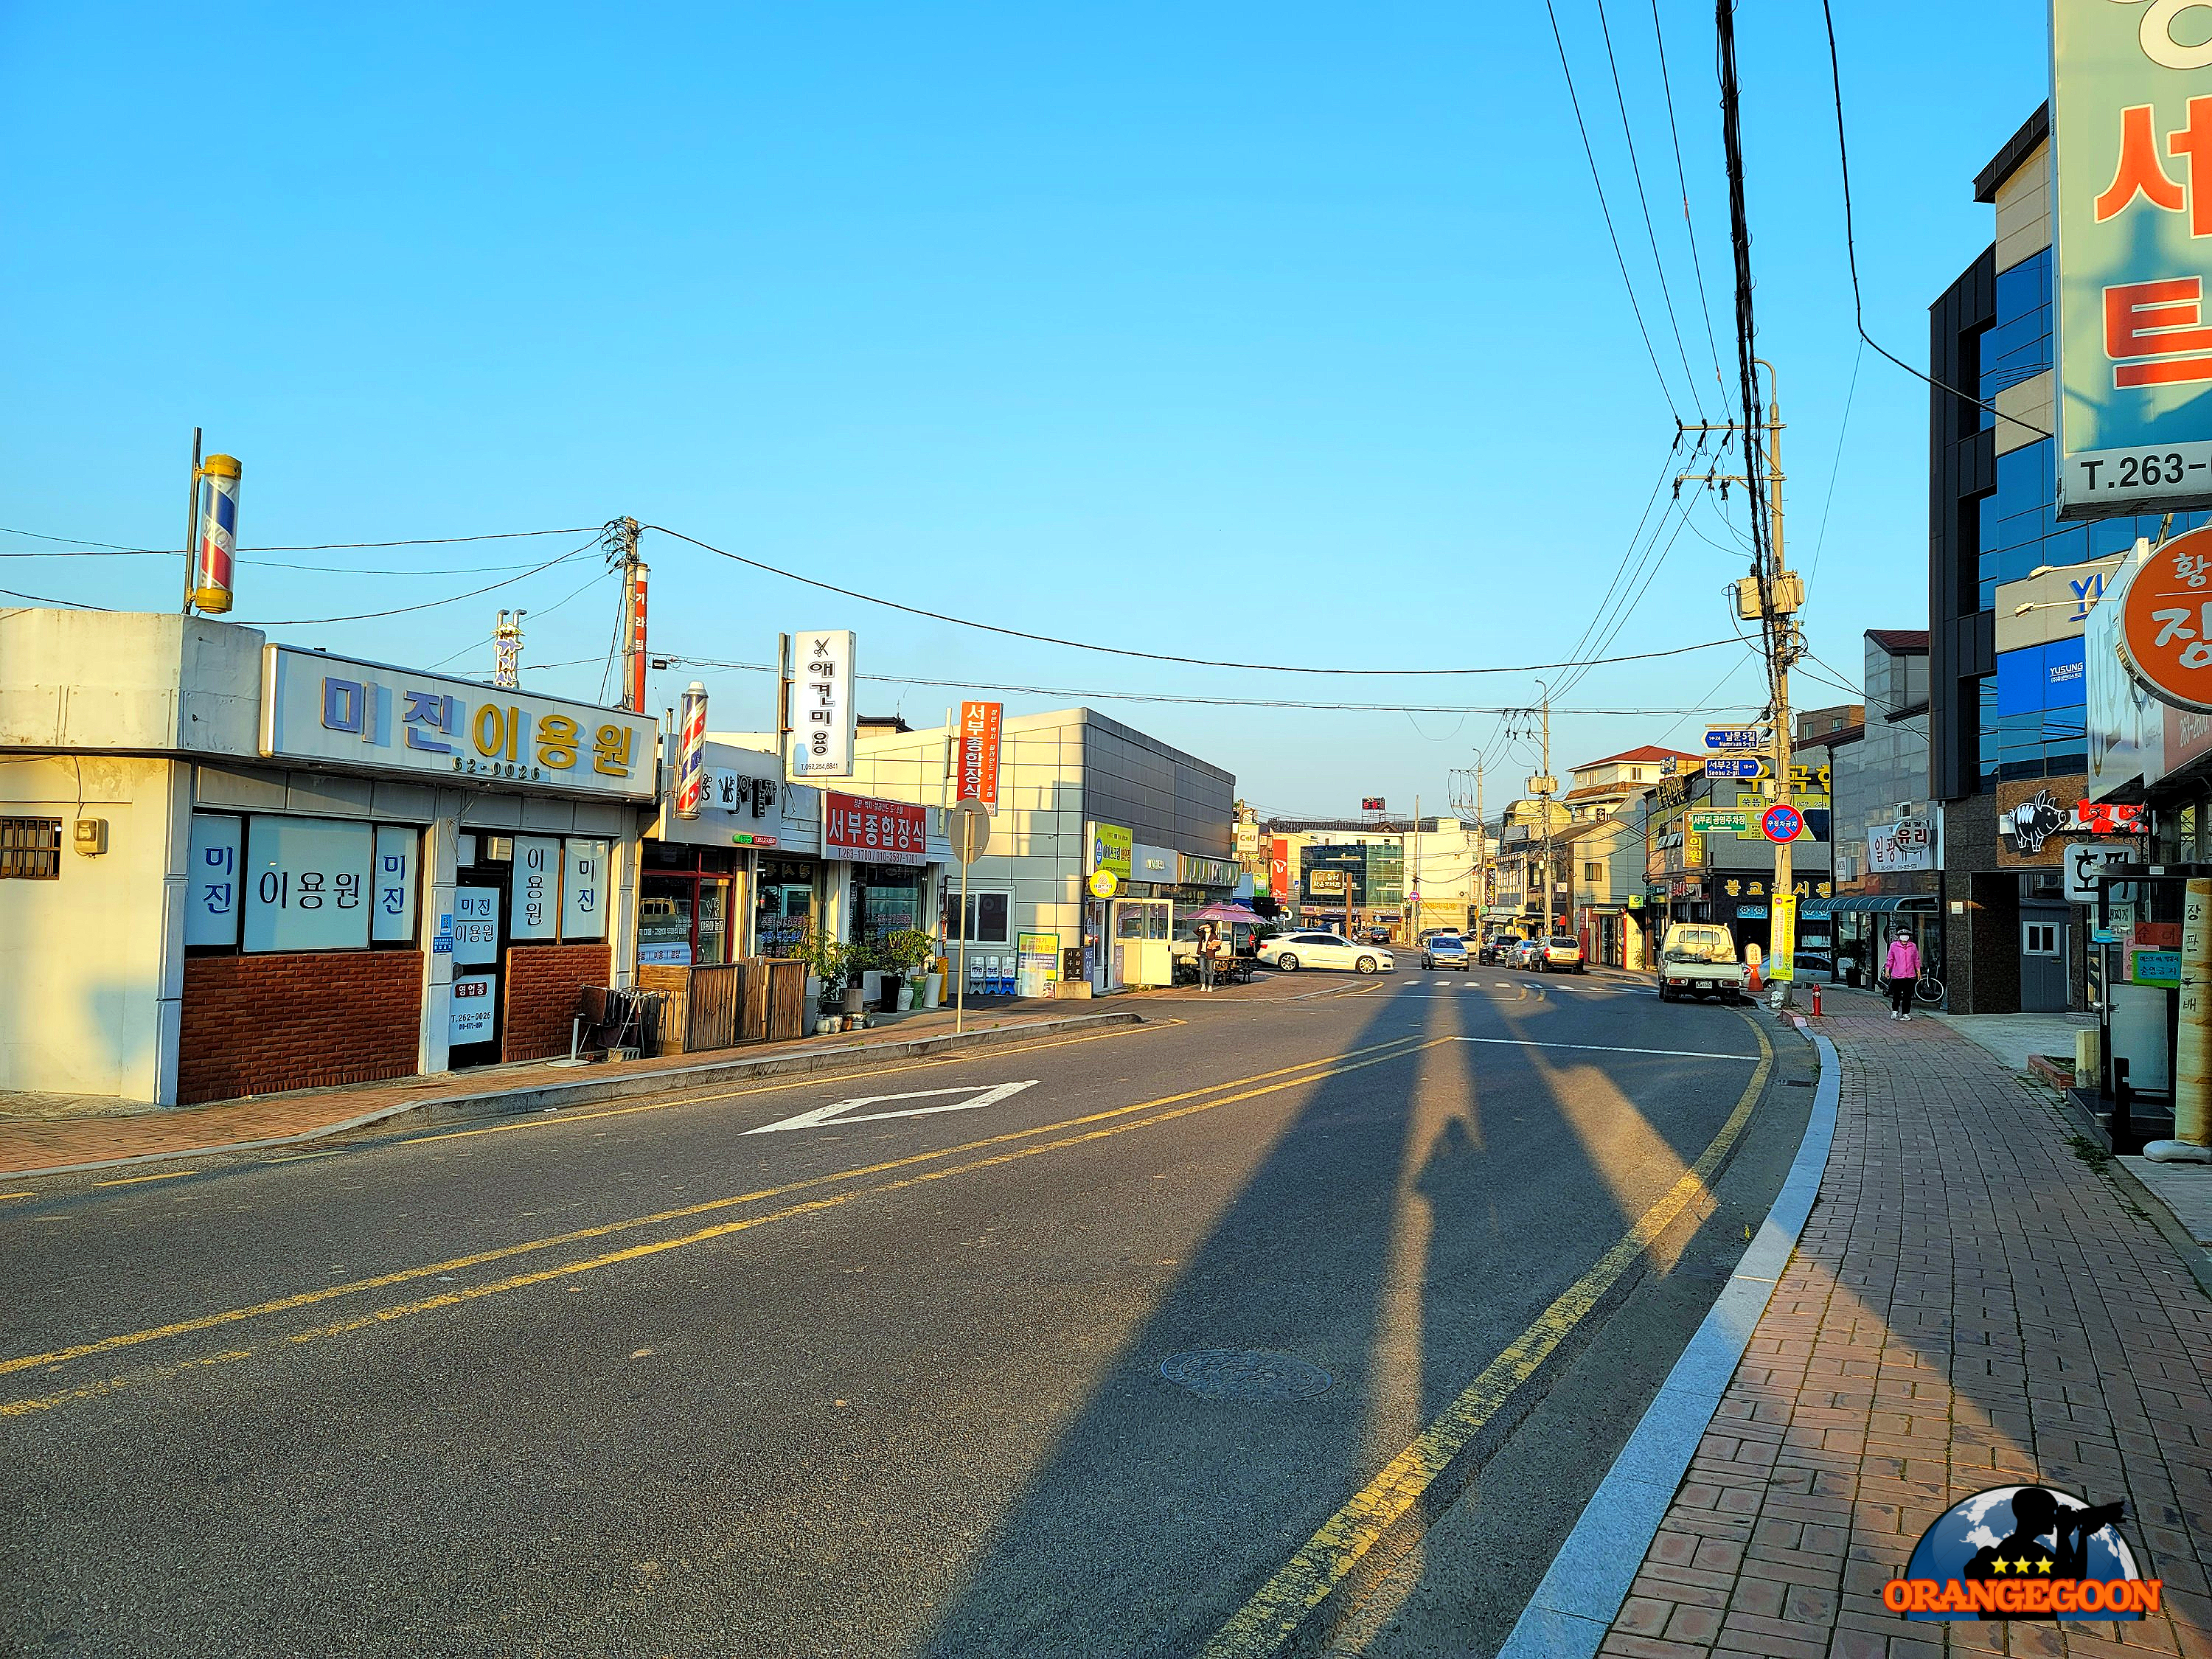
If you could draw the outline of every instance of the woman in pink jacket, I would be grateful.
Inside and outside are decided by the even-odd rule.
[[[1922,958],[1910,930],[1901,928],[1888,949],[1884,967],[1892,1002],[1892,1018],[1909,1021],[1917,982],[1922,972]]]

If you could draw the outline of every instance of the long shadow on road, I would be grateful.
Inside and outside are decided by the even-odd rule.
[[[921,1650],[934,1656],[1193,1652],[1492,1358],[1601,1255],[1709,1140],[1750,1075],[1742,1066],[1650,1059],[1618,1067],[1623,1085],[1558,1052],[1449,1042],[1317,1083],[1297,1102],[1237,1194],[1135,1337],[1111,1360]],[[1603,1008],[1554,1000],[1500,1010],[1486,996],[1379,999],[1358,1043],[1408,1032],[1616,1042]],[[1164,1376],[1162,1361],[1206,1350],[1285,1357],[1328,1373],[1330,1387],[1304,1398],[1209,1399]],[[1663,1103],[1631,1104],[1621,1086]]]

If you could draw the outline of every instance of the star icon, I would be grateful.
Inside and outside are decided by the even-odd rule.
[[[2011,1564],[2000,1555],[1995,1558],[1991,1564],[1991,1570],[1995,1574],[2002,1575],[2009,1572]]]
[[[2041,1574],[2047,1576],[2052,1572],[2053,1564],[2050,1559],[2046,1559],[2037,1561],[2035,1565],[2037,1571]]]

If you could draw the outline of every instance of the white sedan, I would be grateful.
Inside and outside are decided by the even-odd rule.
[[[1304,932],[1274,935],[1261,943],[1256,955],[1260,964],[1288,972],[1304,968],[1347,969],[1364,975],[1395,970],[1395,959],[1389,951],[1375,945],[1356,943],[1334,933]]]

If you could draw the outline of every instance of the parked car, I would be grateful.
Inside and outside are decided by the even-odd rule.
[[[1493,965],[1502,963],[1514,942],[1510,936],[1494,933],[1483,938],[1477,954],[1477,962],[1482,965]]]
[[[1279,935],[1262,942],[1257,953],[1260,964],[1288,972],[1304,968],[1345,968],[1365,975],[1395,969],[1395,960],[1390,953],[1371,945],[1354,942],[1337,933],[1307,931]]]
[[[1534,942],[1530,963],[1537,971],[1583,973],[1585,966],[1579,940],[1575,936],[1559,935]]]
[[[1725,1002],[1743,997],[1747,983],[1747,969],[1739,959],[1732,934],[1725,927],[1707,924],[1676,922],[1668,927],[1662,944],[1658,988],[1661,1000],[1674,1000],[1686,996],[1717,996]]]
[[[1425,969],[1456,969],[1464,972],[1469,968],[1471,959],[1464,941],[1456,933],[1441,933],[1429,936],[1423,948],[1422,965]]]
[[[1510,943],[1505,959],[1505,965],[1516,969],[1527,969],[1533,965],[1534,953],[1538,947],[1538,940],[1526,939],[1516,939]]]
[[[1368,942],[1377,945],[1388,944],[1391,936],[1389,927],[1377,926],[1368,929],[1364,936]]]

